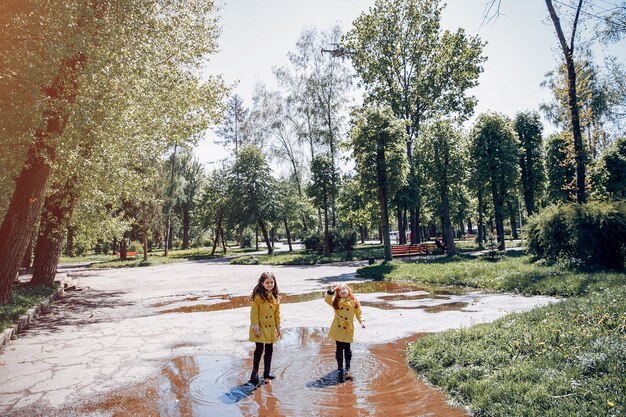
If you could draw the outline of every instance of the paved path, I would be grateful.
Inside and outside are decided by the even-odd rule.
[[[301,294],[281,307],[283,326],[290,335],[300,334],[298,329],[324,329],[333,317],[321,297],[323,290],[334,283],[360,281],[354,276],[359,262],[336,265],[298,266],[235,266],[219,260],[212,260],[128,269],[89,270],[74,273],[84,291],[70,293],[16,340],[12,341],[0,354],[0,416],[32,416],[38,410],[45,415],[111,415],[99,412],[64,413],[71,405],[85,404],[99,396],[143,383],[153,377],[173,358],[206,355],[244,359],[249,358],[251,345],[247,340],[249,321],[249,307],[222,309],[211,307],[228,299],[234,302],[249,294],[264,270],[275,272],[281,294]],[[475,293],[453,294],[435,298],[422,297],[419,291],[397,301],[383,298],[390,290],[381,291],[364,287],[360,296],[368,329],[356,329],[355,352],[362,352],[369,346],[391,342],[422,332],[433,332],[491,321],[511,312],[527,310],[553,301],[549,298]],[[461,307],[437,309],[442,304]],[[245,378],[245,368],[237,378]],[[160,415],[176,415],[161,411]]]

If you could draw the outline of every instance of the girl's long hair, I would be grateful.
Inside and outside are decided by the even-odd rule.
[[[344,284],[343,287],[345,287],[348,291],[348,298],[352,300],[354,302],[355,308],[360,308],[360,302],[357,300],[349,286]],[[334,309],[339,309],[339,300],[341,297],[339,296],[340,286],[338,286],[334,289],[335,293],[333,300],[333,305]]]
[[[279,298],[279,292],[277,282],[275,277],[273,273],[269,272],[265,272],[261,274],[261,275],[256,286],[254,288],[251,295],[251,300],[254,300],[255,295],[259,295],[263,299],[269,302],[270,301],[268,292],[267,291],[262,284],[268,278],[272,278],[274,281],[274,287],[271,292],[271,293],[278,302]]]

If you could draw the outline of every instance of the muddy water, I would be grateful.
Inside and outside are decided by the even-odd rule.
[[[160,376],[154,381],[110,397],[82,411],[119,416],[142,415],[169,416],[346,416],[444,416],[448,417],[467,416],[464,412],[447,404],[443,395],[420,381],[408,367],[404,358],[404,352],[409,342],[416,339],[418,335],[392,343],[367,347],[353,343],[352,379],[340,384],[337,377],[334,342],[327,337],[325,329],[299,328],[287,329],[282,339],[275,344],[273,367],[278,379],[263,384],[255,390],[244,383],[249,377],[252,359],[242,360],[231,356],[209,355],[182,356],[174,359],[162,368]]]
[[[379,297],[381,301],[371,302],[362,302],[363,305],[384,309],[425,308],[423,307],[397,307],[386,301],[430,299],[447,299],[446,295],[460,294],[468,290],[461,288],[452,287],[446,288],[437,288],[429,290],[422,286],[404,282],[386,282],[373,281],[367,282],[349,283],[354,292],[360,294],[383,293],[390,294]],[[250,296],[213,295],[202,297],[197,296],[165,301],[153,304],[152,307],[159,308],[181,303],[194,303],[162,310],[158,313],[180,313],[207,312],[246,307],[250,305]],[[314,300],[323,297],[323,291],[300,294],[280,294],[280,303],[296,303]],[[450,304],[450,310],[463,308]],[[444,306],[440,311],[447,310]],[[411,293],[409,296],[404,293]]]

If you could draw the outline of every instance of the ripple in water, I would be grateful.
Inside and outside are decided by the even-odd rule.
[[[334,341],[326,336],[326,329],[316,328],[285,329],[284,337],[274,346],[273,370],[278,378],[255,389],[246,384],[251,369],[253,344],[250,342],[250,357],[244,360],[228,356],[201,355],[176,358],[164,368],[159,389],[161,404],[161,415],[262,416],[358,416],[391,415],[395,417],[406,416],[466,416],[463,411],[447,405],[442,394],[422,383],[409,368],[404,359],[404,351],[410,341],[415,340],[417,336],[393,343],[369,347],[353,342],[352,379],[340,384],[338,380]],[[264,368],[261,360],[261,373]]]

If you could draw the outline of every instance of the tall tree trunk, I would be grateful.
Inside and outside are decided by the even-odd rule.
[[[143,254],[143,261],[146,262],[148,261],[148,217],[147,212],[146,203],[142,203],[142,232]]]
[[[32,257],[34,235],[29,241],[28,245],[21,263],[21,268],[23,268],[27,269],[31,267]]]
[[[66,256],[71,257],[75,256],[74,255],[74,241],[75,227],[70,224],[67,228],[66,246],[66,253],[65,251]]]
[[[385,260],[390,261],[392,260],[391,243],[390,239],[389,220],[388,205],[387,184],[386,161],[384,144],[379,133],[378,137],[376,163],[377,176],[378,200],[380,209],[382,236],[384,244],[384,256]]]
[[[442,217],[443,239],[444,243],[446,247],[446,252],[448,256],[452,256],[457,253],[454,238],[454,231],[450,217],[449,199],[446,191],[441,195],[442,209]]]
[[[225,238],[224,233],[224,229],[221,225],[219,231],[222,244],[223,253],[226,254],[227,252],[227,247]]]
[[[495,220],[496,230],[498,245],[499,250],[505,250],[504,227],[504,203],[497,190],[495,183],[492,187],[492,195],[494,206]]]
[[[36,131],[34,135],[35,140],[28,150],[27,158],[20,174],[15,180],[15,188],[0,230],[0,299],[0,303],[8,303],[12,284],[17,274],[29,241],[32,237],[35,224],[41,208],[44,194],[56,155],[56,149],[50,142],[63,134],[69,115],[69,107],[74,102],[77,91],[77,74],[84,61],[83,54],[78,54],[62,62],[59,73],[50,86],[44,90],[50,100],[50,110],[46,110],[43,115],[44,128]]]
[[[40,222],[39,232],[35,248],[35,252],[33,276],[30,283],[31,286],[39,285],[52,286],[56,275],[59,260],[69,222],[74,209],[77,197],[75,185],[76,177],[72,176],[63,185],[54,187],[54,192],[48,196],[45,200]]]
[[[164,256],[167,257],[169,253],[169,249],[171,238],[170,240],[171,222],[171,212],[168,210],[166,222],[165,238],[164,243]]]
[[[548,9],[560,43],[564,58],[567,70],[568,82],[568,102],[572,126],[572,131],[574,139],[574,148],[576,167],[577,202],[582,203],[586,202],[586,174],[585,172],[586,158],[580,122],[579,109],[577,98],[576,73],[574,58],[574,44],[578,21],[583,3],[583,0],[579,0],[577,8],[570,38],[570,44],[568,45],[563,33],[560,23],[560,20],[553,6],[552,0],[545,0]]]
[[[507,202],[507,206],[509,215],[510,222],[512,235],[513,239],[519,239],[519,234],[518,236],[517,227],[516,214],[512,203],[511,202]]]
[[[261,230],[264,239],[268,250],[268,254],[271,255],[273,252],[273,248],[271,244],[267,228],[264,222],[261,218],[257,218],[257,222]]]
[[[288,224],[287,219],[284,215],[283,220],[286,233],[287,241],[289,249],[289,253],[293,251],[291,239],[290,230]]]
[[[329,225],[328,207],[326,206],[323,211],[324,215],[324,254],[325,256],[329,256],[331,252],[330,247]]]
[[[219,209],[218,214],[217,221],[215,230],[215,234],[212,251],[211,250],[211,255],[214,255],[215,253],[216,248],[218,244],[220,236],[221,225],[222,221],[222,213]]]
[[[478,243],[481,248],[485,240],[485,233],[483,209],[483,191],[479,189],[477,194],[478,198]]]
[[[183,219],[183,236],[182,249],[189,249],[189,239],[190,219],[189,208],[186,204],[182,209]]]
[[[419,213],[416,208],[411,208],[409,212],[410,214],[410,224],[411,236],[410,243],[414,244],[422,241],[421,236],[420,226],[418,221]]]
[[[468,234],[473,234],[473,230],[472,221],[470,217],[469,216],[467,220],[468,228]]]
[[[120,255],[120,259],[121,261],[125,261],[127,258],[127,243],[126,238],[122,238],[119,243],[120,243],[119,246],[120,247],[119,251]]]

